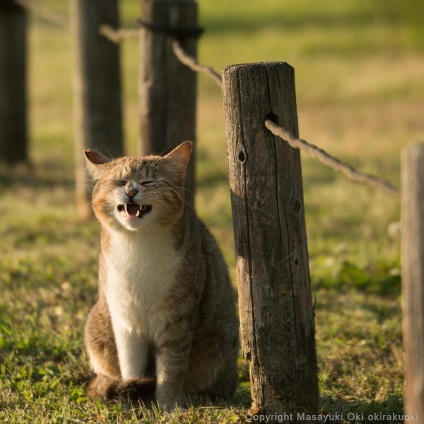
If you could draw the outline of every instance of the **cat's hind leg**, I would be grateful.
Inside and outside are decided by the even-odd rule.
[[[113,331],[111,319],[104,305],[100,304],[101,300],[99,300],[90,311],[85,328],[85,343],[89,358],[91,367],[96,374],[116,378],[120,377],[120,371],[117,348]]]
[[[154,395],[156,384],[154,376],[154,366],[153,361],[149,361],[145,376],[138,378],[128,379],[124,381],[121,377],[117,347],[110,317],[107,310],[104,305],[99,304],[100,300],[92,309],[89,314],[85,328],[85,342],[90,361],[91,366],[96,375],[88,389],[88,396],[91,398],[99,398],[111,400],[141,400],[147,404],[154,400]]]
[[[216,400],[218,399],[225,400],[231,399],[235,392],[238,384],[238,376],[237,365],[234,360],[230,360],[225,363],[223,367],[219,372],[213,384],[205,390],[205,394],[211,399]]]
[[[238,340],[235,336],[233,341],[226,344],[225,350],[217,339],[209,338],[209,343],[197,344],[191,353],[190,364],[185,383],[185,389],[188,394],[196,394],[205,395],[212,400],[219,399],[229,399],[233,396],[238,384],[238,371],[237,367],[238,349]]]

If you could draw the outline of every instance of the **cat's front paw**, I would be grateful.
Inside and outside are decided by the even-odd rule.
[[[188,409],[180,402],[176,402],[172,403],[172,402],[163,403],[158,402],[158,406],[162,411],[170,413],[186,411]]]
[[[158,408],[165,411],[172,412],[178,409],[182,410],[185,405],[183,391],[181,383],[176,383],[168,381],[163,381],[157,384],[156,391],[156,399]],[[161,380],[160,376],[157,380]]]
[[[176,404],[174,405],[176,406],[171,406],[161,409],[164,411],[170,413],[178,412],[182,412],[187,411],[187,408],[183,406]]]
[[[164,397],[157,394],[157,404],[159,409],[164,411],[167,412],[171,412],[182,411],[186,410],[185,406],[185,402],[183,401],[182,397],[176,397],[178,398],[172,397]]]

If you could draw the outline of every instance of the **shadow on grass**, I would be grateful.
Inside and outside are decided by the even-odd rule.
[[[384,401],[370,401],[372,402],[350,400],[334,397],[321,397],[319,409],[319,414],[326,416],[326,423],[345,423],[356,424],[375,423],[377,422],[382,424],[389,423],[402,423],[403,419],[398,419],[403,413],[403,401],[402,396],[393,395]],[[238,411],[239,418],[251,408],[251,401],[249,383],[240,385],[234,397],[231,401],[219,401],[212,402],[205,398],[199,397],[191,398],[188,404],[195,408],[233,408]],[[300,414],[304,411],[297,411]]]
[[[329,422],[369,423],[401,423],[404,421],[398,417],[403,415],[403,398],[399,395],[392,395],[382,402],[376,401],[367,402],[361,401],[348,400],[340,398],[322,397],[320,401],[320,405],[321,413],[327,415],[334,415],[335,420],[329,420]]]
[[[59,187],[71,188],[75,186],[73,171],[70,167],[65,169],[57,163],[42,163],[44,164],[30,165],[23,164],[11,167],[11,166],[0,165],[0,190],[9,189],[18,186],[23,186],[36,189]]]
[[[349,261],[343,259],[330,268],[319,264],[315,264],[315,278],[312,284],[314,290],[324,289],[331,290],[340,293],[345,293],[352,290],[354,291],[377,295],[386,298],[397,298],[401,293],[401,276],[397,271],[398,263],[377,263],[365,266],[359,266]]]

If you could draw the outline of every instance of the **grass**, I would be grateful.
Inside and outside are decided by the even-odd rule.
[[[88,401],[85,392],[90,375],[82,341],[84,320],[95,298],[98,227],[95,222],[81,224],[75,217],[73,170],[72,74],[69,34],[36,18],[30,27],[30,73],[31,170],[0,168],[0,401],[0,422],[68,423],[89,422],[217,422],[224,423],[245,422],[249,401],[247,365],[240,361],[240,385],[234,401],[218,409],[193,406],[187,411],[168,415],[124,405]],[[285,60],[296,68],[298,114],[301,136],[365,171],[383,176],[399,185],[399,151],[410,141],[423,140],[424,40],[422,22],[423,2],[412,0],[405,7],[395,0],[372,2],[331,0],[327,2],[268,0],[264,2],[245,0],[242,8],[231,2],[219,0],[199,3],[201,23],[207,30],[199,45],[199,59],[219,70],[231,64],[256,61]],[[307,157],[302,157],[312,290],[316,303],[317,346],[322,413],[366,413],[398,413],[402,412],[403,363],[400,302],[401,296],[399,235],[396,229],[400,216],[399,201],[351,183]],[[233,242],[221,95],[212,82],[200,75],[198,114],[198,212],[219,240],[234,278]],[[126,149],[131,155],[137,152],[137,42],[129,40],[122,47]],[[138,2],[121,0],[122,22],[129,27],[138,15]],[[54,9],[67,13],[66,2],[42,0]]]

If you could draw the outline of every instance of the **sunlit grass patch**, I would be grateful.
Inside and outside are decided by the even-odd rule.
[[[239,365],[239,388],[232,403],[202,408],[193,404],[185,411],[167,414],[137,406],[87,401],[86,387],[91,375],[83,345],[83,328],[87,313],[95,300],[99,230],[97,222],[79,223],[74,206],[72,72],[70,33],[38,18],[32,20],[30,32],[30,71],[29,78],[32,169],[0,169],[0,421],[9,423],[106,422],[245,422],[249,399],[248,369],[242,360]],[[380,175],[399,186],[401,148],[411,141],[424,140],[423,112],[423,1],[413,0],[403,7],[395,0],[373,2],[332,0],[325,3],[313,1],[293,2],[245,0],[242,7],[237,2],[199,2],[200,24],[207,30],[199,43],[199,59],[219,71],[227,65],[256,61],[286,61],[295,67],[300,135],[364,172]],[[322,412],[402,412],[403,369],[400,297],[400,201],[354,184],[302,154],[305,206],[313,299],[315,303],[321,406]],[[234,250],[221,91],[203,75],[199,75],[197,138],[197,210],[220,243],[235,281]],[[125,129],[127,153],[138,153],[138,41],[129,39],[122,48]],[[140,14],[140,2],[120,0],[122,24],[133,27]],[[42,0],[47,5],[67,15],[67,2]]]

